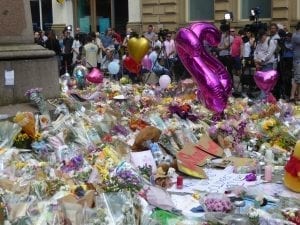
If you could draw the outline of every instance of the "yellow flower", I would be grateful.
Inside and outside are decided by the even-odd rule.
[[[39,141],[43,138],[42,137],[41,133],[37,132],[35,135],[34,140]]]
[[[267,131],[268,130],[269,130],[274,127],[277,123],[275,119],[271,118],[272,119],[265,120],[262,124],[262,128]]]
[[[27,164],[23,162],[19,161],[18,161],[13,164],[15,164],[15,168],[18,170],[19,170],[25,167]]]

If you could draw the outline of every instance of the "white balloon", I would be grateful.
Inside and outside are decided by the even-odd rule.
[[[163,89],[167,88],[170,83],[171,83],[171,79],[169,75],[162,75],[159,79],[159,84],[162,89]]]

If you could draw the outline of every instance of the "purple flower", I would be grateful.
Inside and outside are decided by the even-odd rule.
[[[34,88],[30,89],[25,92],[25,96],[29,97],[32,93],[38,92],[38,93],[42,92],[42,88]]]
[[[246,175],[245,179],[247,179],[245,180],[249,182],[252,181],[256,181],[257,178],[255,174],[253,173],[249,173],[251,174]]]
[[[217,129],[216,125],[212,125],[214,126],[209,127],[208,131],[210,136],[212,136],[212,137],[216,135],[217,133]]]

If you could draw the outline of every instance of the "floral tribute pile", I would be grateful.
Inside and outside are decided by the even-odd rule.
[[[88,86],[84,90],[70,89],[57,99],[45,101],[41,89],[31,89],[26,94],[33,103],[37,105],[39,113],[19,112],[8,120],[0,121],[0,182],[1,198],[0,225],[5,222],[12,224],[54,224],[94,225],[107,224],[111,225],[120,224],[216,224],[224,224],[224,219],[232,222],[237,214],[246,221],[260,221],[259,224],[281,224],[286,219],[299,224],[297,219],[299,208],[292,214],[287,211],[282,212],[279,208],[260,204],[253,200],[253,206],[243,207],[247,202],[245,196],[255,198],[252,194],[234,195],[209,195],[209,186],[206,193],[192,194],[189,199],[200,206],[192,209],[189,219],[172,200],[173,195],[166,190],[175,185],[178,175],[184,176],[183,183],[187,177],[177,168],[177,154],[190,143],[197,144],[203,135],[207,135],[218,145],[231,156],[252,159],[258,166],[262,161],[282,170],[300,136],[300,121],[297,117],[298,109],[290,104],[279,101],[275,104],[260,102],[254,104],[247,99],[230,99],[223,116],[220,120],[215,120],[213,114],[204,107],[196,98],[194,84],[189,81],[169,85],[167,89],[161,89],[157,86],[124,84],[106,80],[102,84]],[[253,173],[251,182],[262,175],[252,166],[236,167],[235,171],[241,170],[245,173]],[[214,167],[214,162],[210,159],[202,166],[209,168]],[[235,198],[242,198],[240,206]],[[55,106],[53,111],[48,109],[49,105]],[[146,133],[145,128],[152,127]],[[240,213],[239,207],[245,208]],[[298,207],[295,202],[294,209]]]

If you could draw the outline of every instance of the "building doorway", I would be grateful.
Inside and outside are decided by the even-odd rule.
[[[84,32],[96,31],[101,32],[105,32],[108,27],[114,27],[119,33],[124,34],[126,33],[126,25],[128,21],[128,0],[75,0],[75,14],[77,18],[75,22],[80,28]]]

